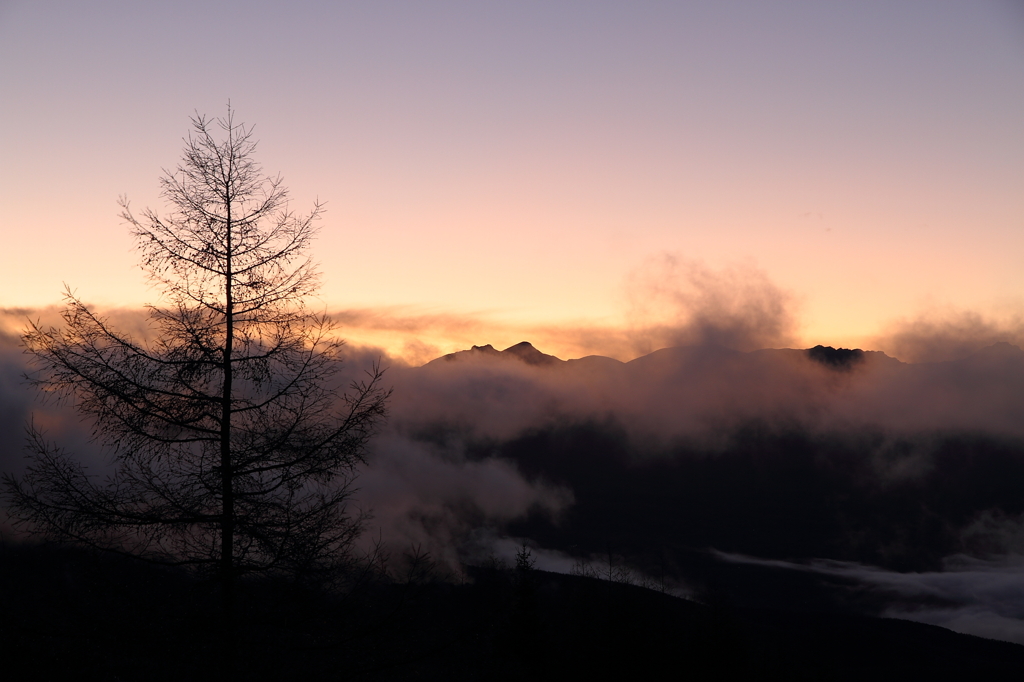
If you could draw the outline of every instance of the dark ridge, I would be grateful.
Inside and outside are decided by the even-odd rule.
[[[865,354],[863,350],[857,349],[834,348],[830,346],[818,345],[807,350],[807,356],[812,360],[821,364],[837,370],[850,370],[854,366],[861,363],[865,360]]]

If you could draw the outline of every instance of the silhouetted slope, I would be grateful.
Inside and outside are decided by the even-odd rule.
[[[428,578],[409,583],[373,581],[344,596],[293,583],[243,582],[238,679],[481,680],[667,679],[703,680],[760,679],[805,680],[1010,679],[1024,670],[1024,647],[955,634],[941,628],[902,621],[848,616],[734,608],[725,602],[695,603],[636,586],[544,572],[469,567],[467,580],[452,583]],[[181,574],[67,548],[7,546],[3,558],[0,589],[3,672],[8,680],[95,679],[202,680],[222,679],[213,644],[216,640],[216,588]]]

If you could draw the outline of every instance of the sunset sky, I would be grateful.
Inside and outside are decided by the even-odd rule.
[[[39,308],[58,303],[65,282],[95,305],[130,308],[152,301],[116,203],[125,194],[135,207],[164,208],[157,192],[161,169],[176,166],[192,113],[223,116],[229,99],[241,120],[255,125],[264,170],[282,174],[299,212],[319,198],[328,204],[314,255],[324,272],[320,306],[339,313],[348,336],[420,360],[474,343],[506,346],[526,338],[563,357],[602,351],[626,359],[646,348],[616,339],[630,329],[671,324],[698,305],[770,293],[793,320],[777,344],[865,345],[906,320],[955,318],[970,313],[998,325],[1017,325],[1024,314],[1024,5],[1011,0],[964,2],[732,2],[176,3],[0,1],[0,308]]]

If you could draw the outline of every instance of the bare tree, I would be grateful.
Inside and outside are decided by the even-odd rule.
[[[111,449],[115,472],[102,481],[89,474],[75,458],[31,429],[29,466],[22,480],[4,476],[13,516],[37,532],[168,563],[187,565],[210,573],[221,582],[227,635],[230,648],[235,581],[247,573],[330,571],[349,560],[364,518],[350,510],[351,484],[370,436],[384,416],[389,391],[381,386],[382,370],[376,365],[346,391],[337,390],[340,345],[326,316],[313,314],[303,302],[318,286],[318,272],[306,254],[323,207],[318,202],[307,216],[291,212],[280,177],[267,177],[254,159],[252,129],[235,122],[230,107],[224,120],[195,116],[179,167],[161,178],[162,194],[170,209],[164,217],[147,208],[137,219],[124,198],[120,202],[142,256],[142,267],[164,295],[148,309],[152,334],[143,340],[118,331],[69,291],[61,328],[30,325],[23,342],[38,364],[30,379],[47,394],[72,401],[79,412],[92,420],[96,439]]]

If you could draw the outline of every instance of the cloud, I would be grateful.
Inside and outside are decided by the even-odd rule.
[[[23,471],[25,464],[26,429],[31,421],[51,438],[79,452],[85,463],[93,469],[100,470],[108,464],[97,447],[92,442],[89,427],[80,420],[69,404],[44,400],[42,395],[27,382],[25,373],[30,370],[29,359],[20,343],[20,338],[0,332],[0,471],[19,473]]]
[[[974,312],[934,311],[914,318],[899,320],[890,325],[889,329],[871,340],[872,347],[882,350],[906,362],[940,362],[965,358],[983,348],[999,342],[1005,342],[1024,347],[1024,319],[1017,315],[1001,320],[986,317]]]
[[[26,454],[27,428],[31,422],[44,432],[46,436],[76,454],[80,461],[93,473],[102,473],[108,469],[110,461],[92,440],[89,426],[81,421],[69,405],[43,400],[41,395],[25,381],[25,374],[30,368],[19,337],[0,330],[0,472],[19,476],[24,473],[27,465]],[[5,509],[0,505],[0,531],[9,538],[15,534]]]
[[[996,560],[984,560],[963,555],[957,555],[946,558],[940,571],[916,572],[896,572],[852,562],[816,560],[805,563],[757,558],[735,553],[712,551],[722,561],[813,573],[846,579],[885,593],[893,600],[881,615],[942,626],[957,632],[1024,644],[1024,555],[1009,555]]]
[[[418,366],[449,352],[489,343],[502,348],[527,340],[562,358],[575,358],[598,354],[626,361],[659,348],[682,345],[716,344],[741,351],[793,345],[795,328],[794,297],[774,284],[764,272],[748,264],[715,270],[697,262],[669,254],[651,259],[632,273],[624,283],[627,305],[626,322],[619,324],[570,319],[554,324],[511,322],[503,310],[444,311],[420,306],[385,306],[329,310],[329,317],[339,325],[339,334],[354,346],[381,348],[394,362]],[[60,324],[60,306],[37,309],[0,309],[0,329],[15,333],[24,328],[28,318],[41,319],[44,324]],[[102,311],[118,327],[145,338],[149,333],[144,310],[111,309]]]
[[[572,501],[571,491],[539,481],[528,481],[509,460],[490,458],[468,461],[457,448],[430,446],[389,431],[374,441],[368,467],[359,478],[358,502],[373,510],[374,517],[369,527],[393,543],[418,545],[449,566],[458,567],[461,548],[484,529],[499,527],[510,520],[531,513],[539,513],[555,519]]]
[[[527,538],[516,538],[495,534],[492,529],[485,528],[472,531],[463,549],[463,560],[470,565],[485,566],[492,563],[503,564],[510,568],[515,566],[517,555],[526,544],[536,569],[557,573],[568,574],[572,573],[578,562],[575,558],[561,551],[538,547]]]
[[[0,308],[0,332],[5,333],[16,343],[30,323],[38,323],[44,327],[59,327],[63,324],[62,315],[65,306],[53,305],[39,308]],[[146,310],[138,308],[110,307],[95,310],[110,323],[112,327],[137,338],[149,338],[152,332]]]
[[[526,340],[562,358],[576,358],[596,354],[627,361],[657,349],[671,346],[714,344],[745,351],[794,345],[796,326],[794,297],[773,283],[766,273],[749,264],[716,270],[669,253],[649,260],[628,277],[625,286],[628,324],[612,325],[572,319],[555,325],[515,323],[503,319],[501,311],[441,312],[409,306],[397,306],[336,310],[330,316],[342,326],[342,334],[357,344],[381,346],[393,357],[413,365],[421,364],[447,353],[489,343],[501,348]]]
[[[712,344],[743,351],[793,345],[796,320],[793,311],[794,297],[774,284],[764,272],[751,265],[739,265],[715,271],[697,260],[688,260],[671,253],[650,260],[631,274],[626,288],[631,307],[634,342],[638,352],[645,353],[664,347]]]
[[[16,337],[0,332],[0,470],[20,473],[23,469],[23,449],[25,429],[33,402],[32,396],[24,382],[25,360]]]
[[[704,438],[753,420],[814,430],[856,433],[866,427],[895,435],[963,430],[1024,437],[1024,398],[1018,388],[1024,381],[1024,351],[1004,343],[955,362],[917,365],[902,363],[878,353],[865,353],[865,361],[844,372],[812,360],[805,351],[782,349],[745,353],[711,345],[664,349],[627,363],[598,358],[571,361],[548,367],[533,367],[517,361],[461,361],[395,371],[394,416],[409,429],[429,430],[431,424],[460,429],[474,437],[507,438],[530,428],[543,428],[560,420],[614,419],[636,437],[661,439]],[[879,469],[898,476],[912,471],[910,453],[877,449]],[[912,453],[921,464],[928,448]]]
[[[692,590],[674,580],[654,577],[627,563],[622,556],[608,553],[592,554],[586,558],[572,555],[563,551],[538,546],[528,538],[497,535],[491,529],[483,528],[471,532],[460,553],[464,563],[479,566],[498,565],[512,568],[516,565],[517,556],[525,546],[536,569],[557,573],[578,575],[609,581],[641,586],[666,592],[678,597],[690,598],[694,595]]]

